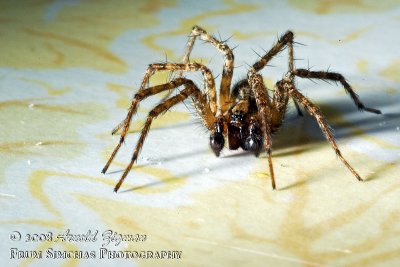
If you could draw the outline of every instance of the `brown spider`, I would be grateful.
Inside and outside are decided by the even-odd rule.
[[[150,64],[145,74],[139,90],[134,96],[126,118],[112,131],[112,135],[122,128],[120,140],[102,171],[104,174],[110,165],[124,140],[129,128],[132,117],[136,113],[139,102],[152,95],[183,86],[183,90],[176,95],[164,100],[149,112],[136,147],[130,162],[114,189],[116,193],[136,161],[153,119],[165,112],[173,106],[191,97],[195,108],[205,126],[210,132],[210,147],[218,158],[225,143],[225,137],[227,137],[229,149],[235,150],[240,147],[245,150],[252,151],[257,157],[264,148],[268,158],[269,168],[273,189],[276,188],[271,155],[271,135],[277,131],[281,125],[285,115],[289,98],[293,99],[297,110],[300,116],[299,102],[309,114],[314,117],[339,158],[359,181],[363,181],[359,175],[343,157],[336,143],[331,131],[320,110],[295,87],[295,77],[329,80],[341,83],[354,102],[358,109],[374,113],[381,114],[379,110],[364,106],[344,77],[339,73],[320,71],[312,71],[305,69],[298,69],[294,68],[293,45],[293,33],[288,30],[264,56],[249,68],[247,78],[236,83],[231,90],[231,84],[234,66],[234,55],[226,43],[218,40],[199,26],[194,26],[189,37],[182,63]],[[197,37],[211,44],[224,55],[224,64],[222,73],[218,103],[215,82],[212,72],[203,64],[189,62],[189,57]],[[258,72],[276,55],[287,47],[288,49],[288,71],[282,80],[277,81],[272,99],[269,96],[262,77]],[[157,71],[179,71],[179,76],[164,84],[148,87],[149,79]],[[191,80],[183,77],[182,73],[200,71],[203,75],[205,86],[205,92],[201,91]]]

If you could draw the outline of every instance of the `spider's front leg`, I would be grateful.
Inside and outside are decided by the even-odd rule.
[[[173,80],[168,83],[155,86],[142,90],[135,94],[132,103],[131,108],[128,113],[128,118],[132,117],[132,113],[136,110],[138,103],[150,96],[157,94],[164,91],[173,89],[185,84],[190,80],[183,78],[178,78]],[[129,124],[122,124],[125,126],[122,133],[120,137],[119,143],[117,145],[114,149],[109,159],[106,164],[102,170],[102,174],[106,172],[121,146],[125,139],[129,126]]]
[[[138,103],[137,99],[133,98],[130,105],[129,110],[125,119],[119,123],[116,127],[114,127],[112,131],[112,135],[116,134],[123,126],[123,131],[121,135],[121,136],[125,136],[127,131],[128,131],[131,120],[133,116],[136,112]],[[150,67],[147,69],[139,89],[139,92],[145,89],[145,87],[148,87],[149,82],[152,75],[155,73],[155,69],[151,67],[151,64]]]
[[[212,128],[215,120],[214,116],[216,111],[216,91],[214,78],[210,70],[202,64],[197,63],[181,64],[168,63],[164,64],[150,64],[138,93],[134,97],[126,117],[113,131],[118,131],[120,127],[123,127],[119,143],[115,148],[107,163],[101,173],[105,173],[121,146],[127,134],[133,116],[136,112],[138,106],[141,101],[149,96],[168,90],[176,88],[186,83],[188,79],[178,78],[165,84],[146,89],[142,88],[147,85],[151,76],[156,71],[181,70],[182,71],[201,71],[203,75],[206,89],[205,95],[200,102],[199,99],[194,102],[197,110],[201,116],[205,125],[208,129]]]
[[[164,64],[150,64],[146,72],[140,87],[139,92],[145,89],[148,84],[151,77],[155,72],[164,71],[173,71],[178,70],[182,72],[192,72],[199,71],[202,73],[205,86],[205,89],[211,111],[215,114],[217,111],[217,95],[215,85],[215,80],[213,75],[211,71],[205,65],[198,63],[187,63],[183,64],[175,63],[166,63]],[[134,98],[131,103],[128,113],[125,119],[120,123],[112,130],[112,134],[114,134],[124,126],[122,135],[125,135],[131,121],[137,110],[138,103],[137,99]]]
[[[220,52],[224,55],[224,62],[222,74],[220,87],[219,102],[219,107],[221,110],[221,114],[223,114],[229,109],[230,101],[230,93],[231,83],[233,75],[234,63],[234,56],[232,50],[224,41],[217,40],[214,36],[211,35],[205,30],[199,26],[195,25],[192,30],[187,43],[184,55],[182,61],[184,63],[188,63],[190,55],[195,43],[196,38],[198,37],[202,40],[212,45]]]
[[[272,188],[275,190],[276,186],[273,167],[272,160],[272,136],[271,138],[272,130],[272,124],[271,115],[272,113],[271,108],[271,104],[261,75],[257,73],[255,69],[251,68],[248,73],[248,80],[249,84],[253,91],[255,97],[261,120],[261,128],[263,132],[264,136],[264,146],[267,154],[270,174],[271,178]]]
[[[164,113],[168,110],[173,106],[183,101],[189,97],[193,97],[194,101],[203,102],[203,96],[201,92],[195,85],[191,80],[185,79],[187,81],[184,83],[185,89],[178,94],[162,102],[150,111],[143,127],[138,141],[130,162],[114,189],[116,193],[120,187],[133,166],[137,159],[146,137],[150,129],[151,124],[153,120],[159,115]],[[200,115],[204,116],[204,113]],[[202,106],[206,107],[205,105]]]

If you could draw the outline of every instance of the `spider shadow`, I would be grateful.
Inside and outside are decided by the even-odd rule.
[[[126,193],[147,188],[156,186],[164,184],[170,182],[172,182],[183,179],[184,176],[179,176],[181,177],[171,177],[164,179],[161,181],[159,181],[148,183],[123,190],[120,190],[119,193]]]
[[[382,110],[383,114],[376,114],[358,110],[350,100],[346,99],[336,99],[328,102],[318,103],[322,113],[330,125],[336,139],[340,144],[340,141],[347,138],[351,138],[366,134],[372,134],[382,132],[396,131],[396,125],[400,126],[400,112],[385,112],[386,109],[390,109],[393,106],[399,106],[392,98],[392,102],[379,105]],[[294,147],[294,143],[301,144],[305,143],[309,144],[316,143],[325,142],[329,145],[324,136],[315,119],[303,111],[304,116],[298,116],[293,114],[288,118],[280,131],[273,136],[275,149],[281,149],[290,147]],[[288,127],[290,131],[285,131]],[[344,119],[347,117],[351,119]]]
[[[162,179],[162,180],[144,184],[132,187],[131,188],[119,191],[119,193],[124,193],[131,192],[137,190],[144,189],[165,184],[169,182],[173,182],[184,179],[188,179],[190,177],[197,174],[202,173],[203,169],[202,168],[198,168],[196,169],[192,169],[189,171],[182,173],[179,174],[179,176],[173,176]],[[222,164],[213,164],[212,166],[208,166],[214,170],[229,169],[230,167],[226,165]]]
[[[314,177],[300,180],[288,185],[281,187],[277,187],[276,190],[279,191],[284,191],[301,186],[303,186],[309,184],[318,180],[319,178],[315,176]]]
[[[163,125],[155,128],[151,128],[151,130],[152,132],[161,130],[174,129],[184,128],[190,126],[197,123],[192,120],[188,120],[188,121],[177,123],[170,125]],[[134,130],[130,129],[128,132],[128,134],[135,134],[140,133],[142,126],[141,124],[140,130]],[[135,124],[135,122],[134,120],[132,124]],[[120,133],[119,133],[115,135],[120,135]],[[162,120],[161,118],[158,120]],[[134,125],[130,126],[132,127]]]
[[[379,115],[367,112],[359,112],[350,101],[344,101],[336,100],[323,103],[319,103],[319,107],[331,126],[335,135],[335,138],[340,150],[342,141],[351,138],[363,135],[369,135],[386,132],[391,132],[398,131],[400,124],[400,113],[397,108],[399,104],[393,99],[389,100],[385,103],[380,103],[379,107],[384,114]],[[302,117],[297,117],[297,115],[293,115],[288,118],[287,124],[283,126],[280,132],[273,137],[274,142],[273,147],[273,157],[285,156],[313,149],[315,144],[324,143],[328,146],[332,146],[325,138],[315,119],[307,114]],[[383,177],[376,174],[381,173],[391,167],[397,165],[393,162],[383,163],[383,164],[364,177],[364,181],[370,181]],[[277,190],[286,190],[313,182],[321,178],[315,177],[310,177],[280,188]],[[343,118],[352,118],[347,120]]]
[[[200,154],[205,153],[209,150],[205,149],[199,149],[197,150],[193,150],[183,153],[177,155],[173,157],[165,158],[160,159],[159,161],[164,163],[166,162],[170,162],[179,159],[185,158],[189,158],[192,156]],[[139,169],[148,166],[157,166],[156,163],[157,162],[145,162],[147,163],[143,163],[135,165],[134,164],[133,170],[135,169]],[[117,169],[119,170],[108,171],[106,174],[110,175],[124,172],[125,169]]]

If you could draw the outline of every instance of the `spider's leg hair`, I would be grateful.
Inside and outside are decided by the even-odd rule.
[[[256,51],[252,48],[251,48],[254,53],[260,58],[262,58],[262,56]]]
[[[294,87],[293,83],[287,82],[285,84],[290,95],[294,98],[301,103],[304,108],[309,114],[315,118],[325,136],[330,143],[336,154],[339,158],[358,180],[362,181],[362,179],[358,173],[354,169],[346,160],[342,155],[339,149],[332,132],[329,126],[321,112],[318,107],[311,102]]]
[[[199,112],[198,111],[196,106],[194,103],[199,100],[194,97],[192,97],[192,101],[189,107],[185,102],[185,106],[194,119],[193,122],[194,120],[195,125],[205,133],[208,133],[210,130],[204,122],[204,116]]]
[[[318,71],[312,71],[304,69],[297,69],[294,71],[294,75],[303,78],[316,79],[327,80],[341,83],[345,90],[350,96],[352,99],[354,103],[358,108],[360,110],[371,112],[377,114],[381,114],[381,111],[377,109],[366,107],[361,101],[358,96],[354,91],[353,89],[343,76],[339,73],[332,72]]]
[[[307,60],[307,70],[310,71],[311,71],[311,69],[315,66],[310,66],[309,61],[309,57]]]
[[[166,51],[164,51],[165,57],[165,63],[168,63],[168,56]]]
[[[252,65],[248,64],[250,63],[245,62],[243,63],[247,66],[248,72],[252,67]]]
[[[224,40],[221,39],[221,42],[224,44],[228,42],[233,36],[232,34],[231,36],[230,36]],[[232,48],[232,50],[233,50],[233,49]]]
[[[118,125],[114,127],[111,133],[113,135],[117,133],[126,123],[125,120],[126,122],[126,118],[122,120]]]
[[[296,41],[293,41],[293,44],[296,45],[306,46],[307,45]]]
[[[222,44],[222,41],[223,43],[222,38],[219,31],[217,32],[218,34],[219,39],[218,39]]]
[[[329,65],[326,72],[329,72],[331,65]]]
[[[260,48],[261,49],[262,49],[264,53],[267,53],[267,49],[266,51],[261,45]]]
[[[173,106],[185,100],[190,96],[201,97],[201,92],[190,80],[186,80],[185,89],[178,94],[162,102],[152,109],[149,113],[145,123],[143,127],[139,138],[133,154],[131,160],[120,179],[116,185],[113,191],[117,192],[136,161],[140,152],[142,148],[146,137],[150,129],[151,124],[153,120],[159,115],[164,113],[170,109]]]

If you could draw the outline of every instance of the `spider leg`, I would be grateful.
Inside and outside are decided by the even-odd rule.
[[[234,65],[234,56],[229,46],[222,41],[217,40],[217,39],[198,26],[194,26],[189,37],[186,47],[184,56],[182,60],[183,63],[188,63],[189,61],[190,54],[193,48],[196,38],[198,37],[204,41],[209,43],[213,45],[217,50],[224,54],[224,64],[222,74],[220,87],[219,104],[220,109],[222,114],[229,109],[230,101],[230,90],[233,73]]]
[[[117,133],[126,123],[126,117],[125,119],[121,121],[118,125],[114,127],[111,133],[113,135]]]
[[[337,81],[340,82],[350,96],[353,100],[355,104],[359,109],[377,114],[381,114],[380,110],[367,107],[362,103],[358,96],[354,91],[350,85],[346,80],[340,73],[320,71],[312,71],[304,69],[297,69],[292,73],[295,75],[302,78],[320,79],[325,80],[329,80],[337,82]]]
[[[293,44],[294,36],[293,32],[289,31],[288,31],[283,35],[282,35],[269,51],[263,56],[260,60],[253,64],[253,67],[257,73],[259,71],[266,66],[268,63],[275,55],[279,53],[287,46],[288,48],[288,67],[290,76],[290,79],[294,79],[292,74],[295,68],[294,65],[294,59]],[[301,116],[303,115],[299,106],[296,100],[294,99],[293,99],[298,115]]]
[[[288,63],[289,73],[291,73],[294,69],[294,65],[293,44],[293,40],[294,36],[293,32],[289,31],[288,31],[283,35],[282,35],[269,51],[263,56],[260,60],[253,64],[253,69],[257,72],[264,68],[273,57],[279,53],[287,46],[288,48]]]
[[[315,105],[297,90],[294,85],[291,81],[283,81],[283,85],[285,89],[289,92],[290,96],[300,102],[308,113],[315,118],[319,126],[334,150],[336,154],[340,159],[353,174],[359,181],[364,180],[360,176],[354,169],[346,160],[342,155],[340,151],[328,124],[325,119],[318,107]]]
[[[137,107],[140,102],[148,97],[159,93],[163,91],[170,90],[186,84],[192,84],[192,81],[184,78],[178,78],[167,83],[151,87],[140,91],[136,93],[132,101],[132,112],[137,110]],[[206,101],[203,95],[196,95],[198,98],[194,99],[195,106],[198,112],[203,119],[204,124],[210,129],[214,123],[214,117],[212,113],[206,104]],[[106,164],[103,169],[101,173],[105,173],[113,160],[125,139],[129,128],[130,118],[127,124],[124,120],[121,124],[125,122],[123,130],[121,134],[119,142],[115,148]],[[133,116],[128,114],[129,118]]]
[[[275,190],[276,186],[273,167],[272,160],[272,140],[271,136],[272,132],[271,109],[271,105],[269,101],[268,93],[264,85],[263,80],[261,75],[257,73],[254,68],[251,68],[248,73],[248,81],[254,93],[254,94],[261,119],[261,128],[263,132],[264,136],[264,144],[268,158],[269,170],[271,178],[272,188]]]
[[[129,108],[129,110],[125,119],[119,123],[116,127],[114,127],[112,131],[112,135],[113,135],[120,130],[124,126],[123,133],[129,129],[129,127],[131,120],[133,116],[136,112],[137,106],[138,103],[133,99]],[[149,81],[151,77],[155,72],[150,66],[146,71],[140,87],[138,91],[140,92],[140,91],[144,90],[145,87],[148,87]]]
[[[217,112],[217,108],[216,99],[217,97],[214,77],[211,71],[205,66],[199,63],[190,63],[186,64],[172,63],[167,63],[163,64],[150,64],[143,79],[139,92],[145,88],[149,83],[150,77],[157,71],[164,71],[171,70],[169,71],[179,70],[182,72],[193,71],[201,71],[204,79],[205,89],[211,110],[214,114]],[[137,102],[133,99],[127,115],[125,119],[121,122],[112,130],[112,134],[114,134],[124,126],[124,129],[128,124],[128,129],[131,120],[133,116],[137,112]]]
[[[208,68],[201,64],[196,63],[182,64],[167,63],[165,64],[150,64],[147,70],[138,93],[137,94],[132,101],[127,116],[118,126],[114,128],[113,133],[114,133],[123,127],[120,140],[102,171],[102,173],[105,173],[117,153],[127,134],[133,115],[136,113],[139,102],[146,97],[168,89],[173,89],[183,84],[175,85],[174,80],[166,84],[154,87],[153,91],[148,89],[143,89],[149,82],[150,77],[157,71],[175,70],[188,71],[201,71],[205,80],[206,94],[209,100],[208,105],[205,97],[198,97],[194,102],[196,109],[202,118],[205,125],[210,129],[214,123],[215,118],[213,115],[216,108],[216,92],[214,78],[211,72]],[[141,92],[145,91],[145,97],[141,97]]]
[[[131,116],[133,115],[130,114],[136,112],[139,102],[152,95],[157,94],[163,91],[172,89],[184,84],[187,79],[179,78],[168,83],[159,85],[151,87],[146,89],[140,90],[135,95],[132,101],[131,109],[129,110],[127,118],[130,118],[126,124],[126,119],[120,123],[117,127],[121,127],[124,126],[123,131],[122,131],[118,145],[115,148],[108,161],[102,171],[102,173],[105,173],[118,151],[125,138],[128,131]],[[115,132],[119,129],[114,129]]]
[[[275,86],[275,88],[271,105],[271,108],[272,132],[276,132],[280,126],[281,126],[286,112],[289,99],[289,95],[287,89],[286,91],[283,87],[281,82],[277,82]]]
[[[157,116],[167,111],[173,106],[186,99],[190,96],[197,98],[201,97],[201,92],[189,79],[185,84],[185,89],[178,94],[162,102],[150,111],[143,127],[138,141],[130,162],[114,189],[116,193],[126,177],[130,171],[138,156],[148,133],[152,122]]]
[[[184,72],[191,72],[200,71],[203,75],[205,87],[205,92],[207,96],[210,108],[214,115],[217,111],[217,105],[216,100],[217,96],[214,76],[213,75],[210,69],[208,69],[205,65],[198,63],[167,63],[165,64],[152,64],[148,67],[156,71],[171,71],[178,70]]]

